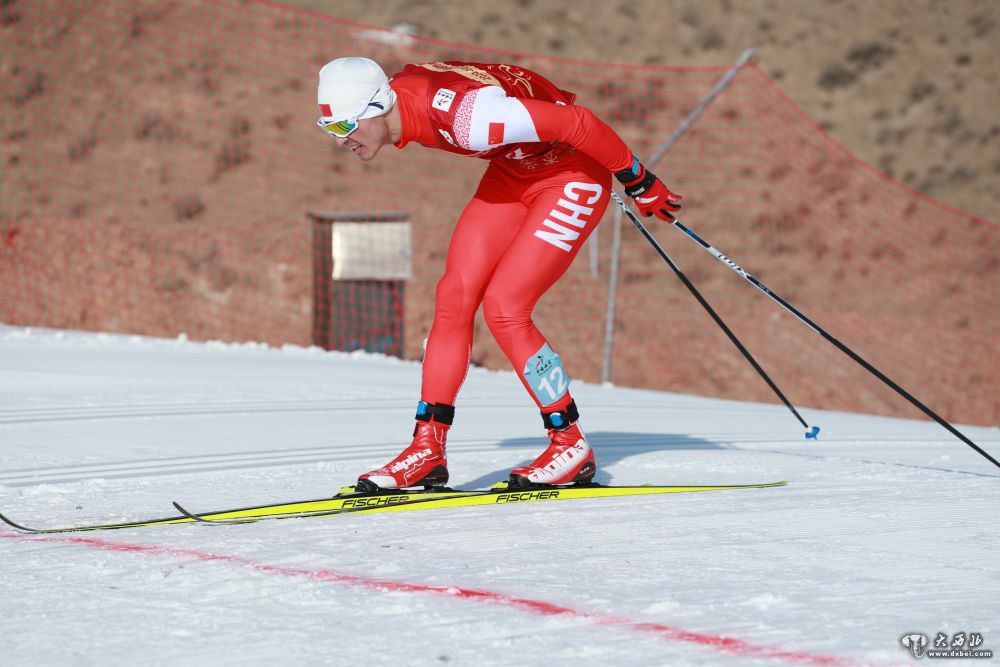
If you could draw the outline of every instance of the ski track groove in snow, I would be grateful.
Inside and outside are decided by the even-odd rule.
[[[236,452],[227,454],[211,455],[104,464],[86,464],[71,466],[10,470],[0,474],[0,484],[11,486],[20,486],[45,482],[74,482],[96,477],[110,479],[218,471],[272,467],[282,467],[305,464],[355,460],[362,456],[375,454],[380,455],[394,446],[401,448],[403,444],[372,443],[363,445],[322,447],[301,449],[278,450],[249,454]],[[467,441],[455,443],[450,449],[473,453],[496,450],[495,444],[488,441]]]
[[[49,482],[74,482],[96,477],[110,479],[229,470],[245,468],[278,467],[326,462],[354,460],[365,455],[379,455],[395,447],[400,448],[406,445],[400,441],[394,445],[379,442],[324,447],[294,448],[252,453],[239,452],[167,459],[131,460],[127,462],[103,464],[84,464],[72,466],[47,466],[43,468],[12,469],[0,472],[0,485],[20,486]],[[501,450],[495,441],[481,440],[449,441],[449,452],[461,454],[482,453]],[[849,461],[871,465],[890,465],[966,475],[1000,478],[999,475],[929,466],[869,460],[850,457]],[[830,461],[828,456],[771,450],[755,449],[756,452],[784,456],[795,456]],[[625,436],[612,443],[602,443],[601,450],[606,452],[618,447],[628,448],[638,441]],[[758,441],[729,439],[718,444],[736,449]],[[884,440],[866,442],[851,439],[851,444],[862,446],[884,443]],[[682,440],[665,437],[661,441],[665,445],[679,444]],[[524,452],[534,451],[531,446],[524,446]],[[781,444],[780,440],[772,439],[769,444]]]

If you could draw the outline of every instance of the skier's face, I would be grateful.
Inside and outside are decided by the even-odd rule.
[[[352,152],[356,156],[363,161],[371,161],[383,146],[391,142],[388,128],[385,118],[381,116],[358,121],[358,127],[349,136],[342,138],[335,138],[337,144]]]

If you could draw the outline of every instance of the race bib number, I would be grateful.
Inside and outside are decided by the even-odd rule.
[[[524,378],[542,406],[550,405],[565,395],[568,389],[569,379],[561,363],[560,358],[547,343],[527,360],[523,373]]]

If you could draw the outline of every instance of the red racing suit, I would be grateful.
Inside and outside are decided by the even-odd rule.
[[[511,65],[456,62],[439,62],[409,65],[390,79],[400,113],[402,130],[397,149],[411,143],[491,161],[475,194],[458,219],[448,250],[445,272],[437,286],[434,319],[424,357],[421,396],[423,402],[454,405],[470,364],[475,313],[482,304],[488,327],[542,412],[562,411],[569,405],[568,379],[558,358],[530,317],[537,300],[563,275],[602,216],[610,199],[611,174],[630,166],[635,157],[618,135],[586,108],[574,105],[575,95],[562,90],[537,73]]]

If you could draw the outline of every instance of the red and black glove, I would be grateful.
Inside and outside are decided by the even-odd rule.
[[[671,192],[653,173],[649,171],[639,162],[638,158],[634,158],[632,166],[615,173],[615,177],[623,184],[625,193],[634,199],[641,212],[647,217],[654,215],[662,220],[671,222],[675,219],[672,213],[681,209],[680,201],[682,197]]]

